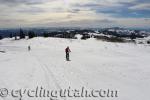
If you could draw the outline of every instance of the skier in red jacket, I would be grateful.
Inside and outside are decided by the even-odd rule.
[[[69,58],[69,54],[71,51],[69,47],[69,46],[65,49],[66,55],[66,60],[69,61],[70,59]]]

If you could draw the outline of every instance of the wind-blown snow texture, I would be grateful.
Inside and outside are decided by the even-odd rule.
[[[113,89],[119,91],[118,98],[65,98],[65,100],[150,100],[149,90],[150,92],[150,46],[131,44],[133,43],[116,43],[104,42],[93,39],[83,40],[72,40],[53,38],[35,38],[28,40],[16,40],[6,39],[0,40],[0,50],[6,51],[6,53],[0,53],[0,88],[16,89],[25,88],[29,88],[33,89],[37,86],[42,86],[47,89],[61,89],[70,87],[79,89],[84,86],[88,89]],[[70,46],[71,51],[70,57],[71,61],[65,61],[65,47]],[[10,96],[9,96],[6,98],[0,98],[0,100],[19,100]],[[28,100],[47,100],[49,99],[37,98],[28,98]],[[31,50],[29,53],[26,46],[31,45]],[[27,100],[27,96],[22,99]]]

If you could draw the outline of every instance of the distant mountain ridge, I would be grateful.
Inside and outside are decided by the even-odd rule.
[[[114,32],[110,34],[113,35],[115,31],[116,33],[114,34],[116,34],[123,35],[121,34],[127,35],[131,35],[131,33],[138,34],[147,35],[145,36],[150,35],[150,29],[142,30],[143,29],[138,29],[122,28],[118,27],[104,28],[80,28],[74,27],[70,28],[64,27],[52,27],[50,28],[20,28],[16,29],[18,28],[14,29],[0,29],[0,35],[3,37],[10,37],[10,35],[19,35],[20,29],[22,29],[24,33],[25,34],[27,35],[29,31],[33,31],[34,32],[38,35],[43,35],[45,33],[49,33],[49,34],[53,32],[54,33],[58,33],[58,32],[62,33],[66,33],[70,32],[83,34],[86,33],[95,33],[99,32],[100,33],[104,32],[104,31],[108,33],[108,36],[110,32],[108,31],[114,31]]]

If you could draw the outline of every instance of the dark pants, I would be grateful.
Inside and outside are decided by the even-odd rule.
[[[69,52],[66,52],[66,60],[69,60]]]

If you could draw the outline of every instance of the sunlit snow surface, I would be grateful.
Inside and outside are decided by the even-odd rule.
[[[149,94],[150,88],[150,46],[139,44],[138,45],[130,43],[115,43],[99,41],[94,39],[82,40],[72,40],[53,38],[35,38],[28,40],[18,40],[6,39],[0,40],[0,49],[7,53],[0,53],[0,88],[15,89],[33,89],[38,86],[42,86],[43,88],[51,90],[52,89],[64,89],[69,87],[74,88],[80,89],[82,87],[89,89],[113,89],[119,91],[118,98],[60,98],[57,100],[149,100],[150,96]],[[65,61],[65,50],[66,46],[70,46],[71,51],[70,57],[71,61]],[[21,99],[26,100],[50,100],[47,98],[29,98],[25,96]],[[10,95],[5,98],[0,98],[0,100],[19,100],[19,98],[12,98]],[[31,50],[29,53],[26,46],[31,45]]]

